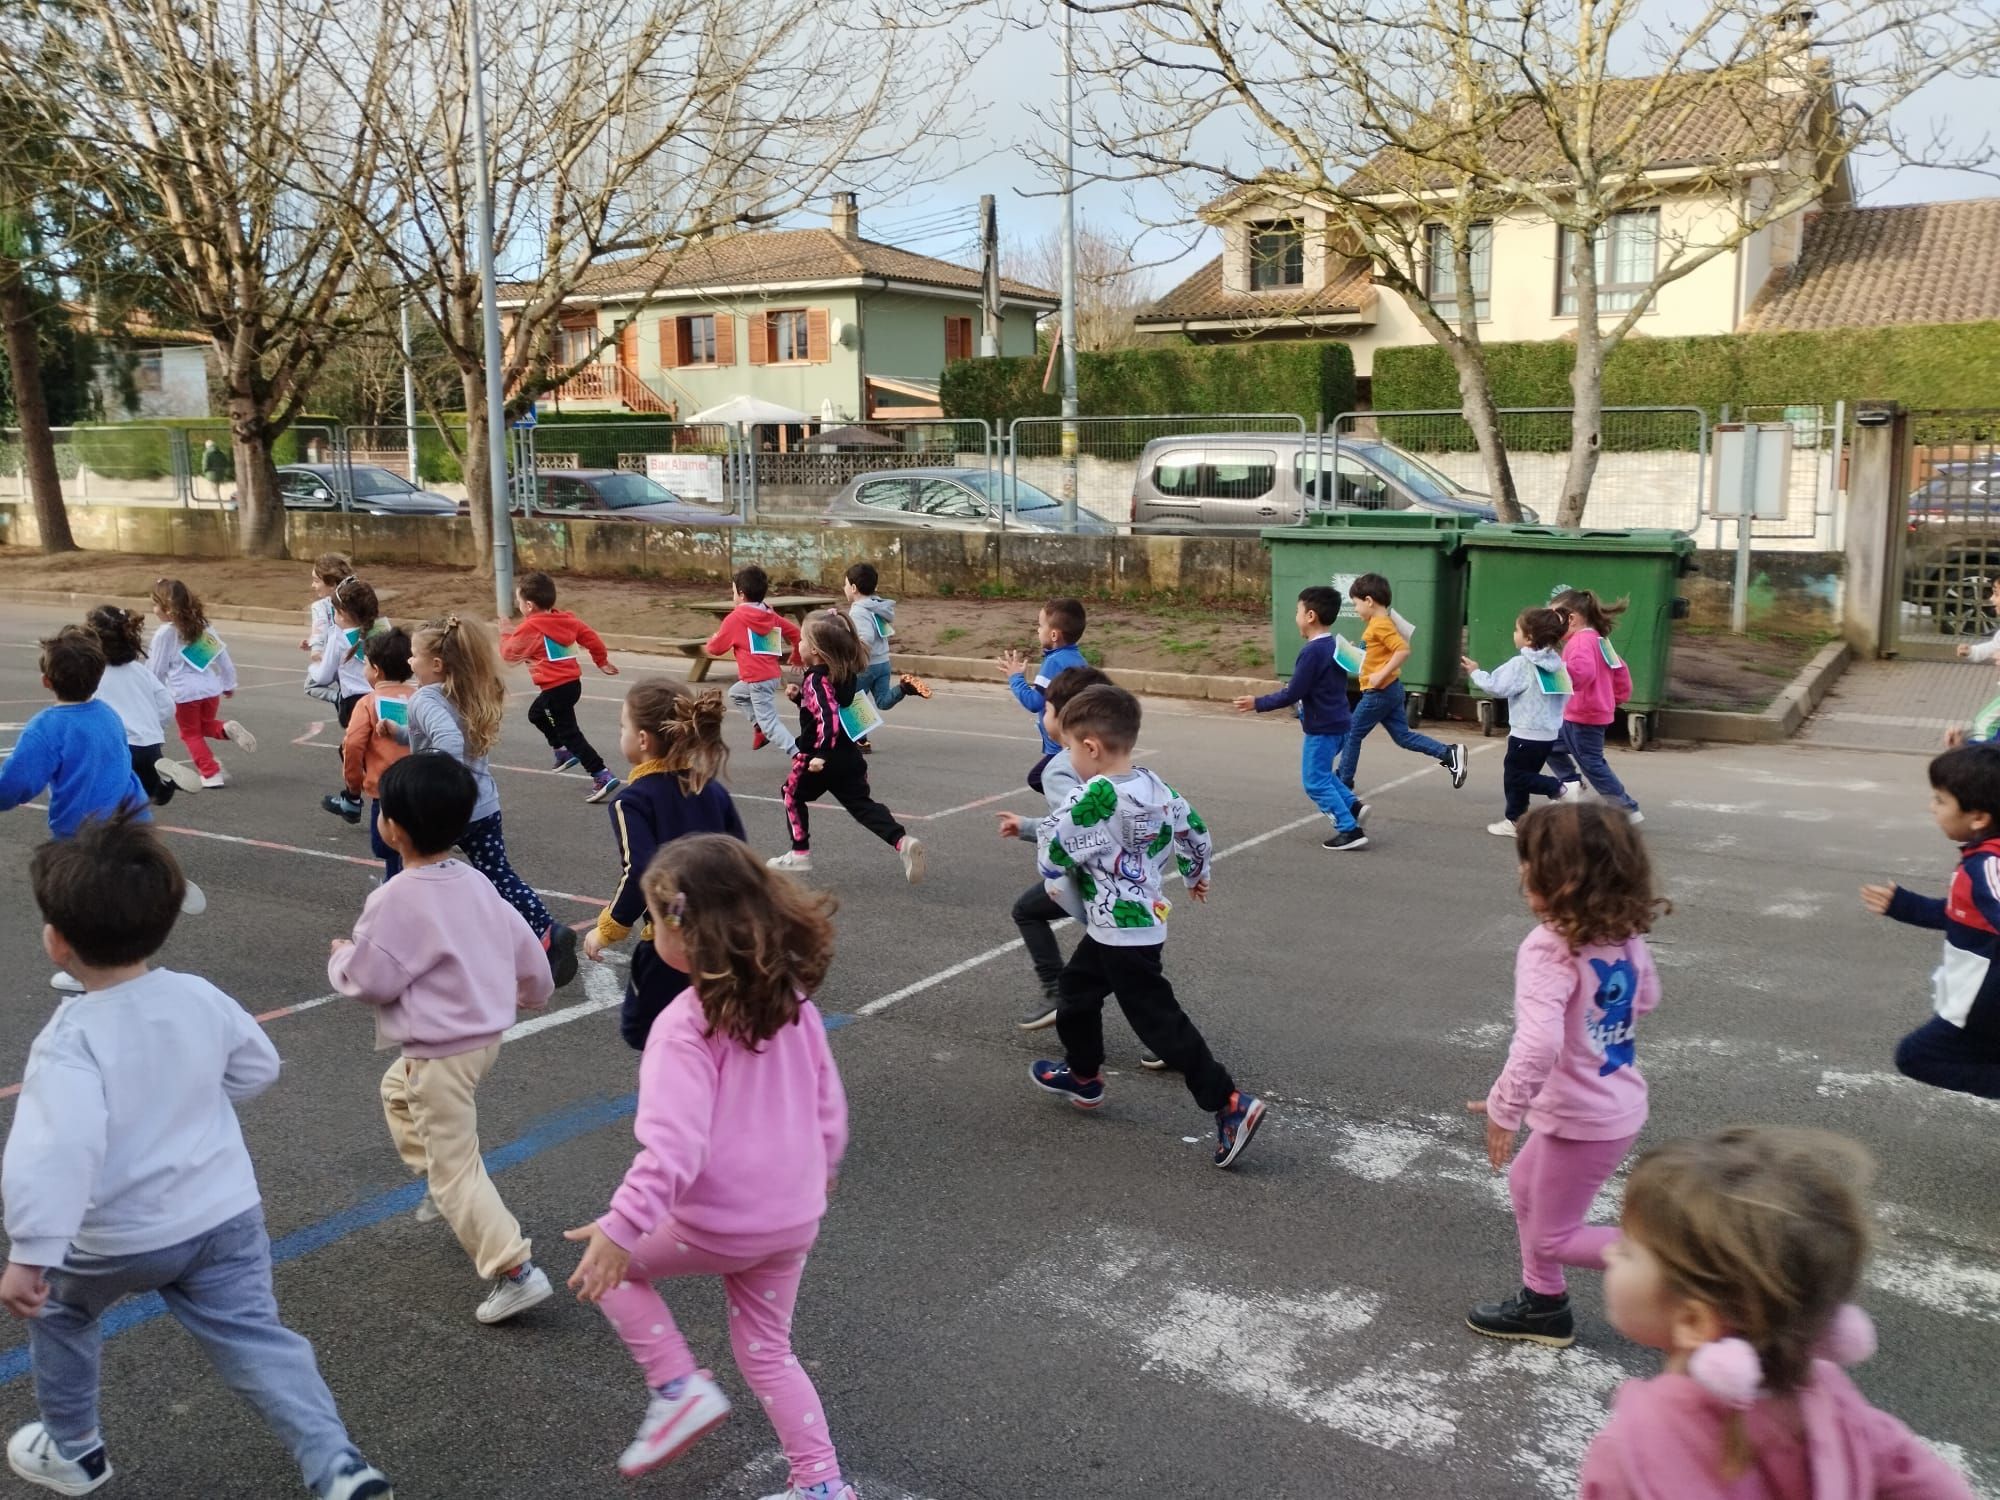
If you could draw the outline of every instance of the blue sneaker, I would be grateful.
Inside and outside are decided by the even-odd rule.
[[[557,748],[552,753],[553,770],[560,772],[579,764],[578,758],[568,750]]]
[[[1048,1060],[1039,1060],[1031,1065],[1031,1076],[1036,1084],[1045,1091],[1068,1097],[1076,1107],[1084,1109],[1096,1108],[1103,1100],[1105,1087],[1101,1077],[1085,1080],[1074,1075],[1066,1063]]]
[[[1262,1101],[1248,1092],[1234,1092],[1225,1108],[1217,1113],[1218,1142],[1213,1159],[1216,1168],[1230,1167],[1248,1146],[1266,1111]]]

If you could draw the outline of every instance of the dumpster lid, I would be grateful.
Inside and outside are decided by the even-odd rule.
[[[1697,543],[1691,534],[1667,528],[1561,528],[1534,524],[1482,523],[1462,534],[1461,541],[1470,547],[1523,550],[1692,553]]]
[[[1313,512],[1296,525],[1261,529],[1260,536],[1265,540],[1286,540],[1306,542],[1335,542],[1347,540],[1426,542],[1455,542],[1481,523],[1475,517],[1415,511],[1360,511]]]

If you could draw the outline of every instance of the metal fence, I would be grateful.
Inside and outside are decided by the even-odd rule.
[[[781,453],[759,444],[751,454],[757,515],[776,517],[812,517],[824,514],[849,483],[868,474],[920,468],[950,469],[958,480],[991,499],[998,494],[992,427],[982,419],[879,419],[829,425],[806,439],[804,447]]]
[[[1903,647],[1930,647],[1933,655],[1952,645],[1992,633],[2000,619],[1987,603],[1995,580],[2000,578],[2000,409],[1910,412],[1910,471],[1908,475],[1899,636]]]
[[[1252,504],[1241,516],[1196,516],[1205,529],[1217,524],[1252,526],[1280,521],[1275,499],[1271,516],[1256,514],[1256,508],[1273,486],[1263,481],[1279,466],[1278,447],[1294,452],[1307,438],[1306,422],[1295,414],[1249,413],[1076,418],[1076,452],[1065,455],[1063,418],[1021,418],[1010,423],[1003,446],[1012,510],[1046,503],[1045,496],[1064,503],[1073,495],[1080,509],[1101,521],[1121,525],[1134,523],[1143,478],[1149,479],[1162,451],[1200,450],[1199,438],[1258,434],[1278,439],[1266,463],[1261,450],[1221,458],[1201,469],[1193,483],[1217,491],[1215,501],[1251,499]],[[1149,525],[1141,521],[1135,529],[1172,529],[1172,522]],[[1148,458],[1148,446],[1165,443]]]
[[[152,505],[211,508],[233,503],[236,489],[235,455],[228,423],[219,421],[170,424],[122,423],[87,424],[52,429],[57,470],[65,506]],[[332,427],[296,426],[281,434],[272,447],[277,464],[335,460],[341,435]],[[24,453],[18,429],[0,429],[0,503],[28,500]]]

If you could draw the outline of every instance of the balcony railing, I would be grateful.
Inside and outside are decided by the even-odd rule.
[[[556,401],[593,402],[615,402],[632,411],[670,417],[676,414],[675,405],[627,367],[615,364],[598,364],[584,367],[551,394]]]

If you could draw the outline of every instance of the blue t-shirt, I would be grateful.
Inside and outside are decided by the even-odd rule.
[[[12,810],[49,790],[48,823],[56,838],[69,838],[89,818],[111,816],[128,807],[149,808],[148,798],[132,766],[122,720],[114,709],[99,700],[73,704],[58,703],[37,713],[28,723],[0,771],[0,810]]]

